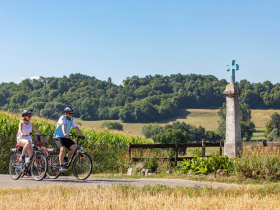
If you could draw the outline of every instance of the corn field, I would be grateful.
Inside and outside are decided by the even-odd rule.
[[[127,151],[127,147],[128,143],[138,144],[145,143],[152,143],[144,138],[137,136],[129,136],[119,133],[113,133],[106,130],[91,130],[87,128],[82,127],[81,131],[88,141],[79,143],[84,147],[86,152],[92,157],[94,165],[93,172],[115,172],[119,169],[121,162],[122,157]],[[16,114],[10,114],[6,112],[0,111],[0,173],[8,173],[9,162],[10,156],[10,148],[15,147],[16,143],[16,138],[18,130],[19,123],[21,119],[21,116]],[[43,135],[50,135],[50,139],[48,147],[53,147],[55,146],[52,140],[52,137],[56,128],[56,122],[52,120],[49,120],[36,117],[32,117],[32,122]],[[70,133],[76,134],[76,132],[73,128]]]

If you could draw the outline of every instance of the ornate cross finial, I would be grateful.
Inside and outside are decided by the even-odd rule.
[[[232,71],[231,82],[231,83],[235,84],[235,70],[239,70],[239,65],[237,64],[235,64],[235,60],[231,60],[233,61],[230,61],[230,65],[227,65],[227,71],[231,71],[230,70]]]

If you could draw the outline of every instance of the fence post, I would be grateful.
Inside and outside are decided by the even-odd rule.
[[[129,160],[130,162],[131,158],[131,143],[129,143],[128,146]]]
[[[176,150],[175,159],[175,168],[177,166],[178,156],[178,143],[175,143]]]
[[[202,157],[205,157],[205,151],[206,143],[206,139],[202,139]]]
[[[220,156],[222,156],[222,152],[223,142],[221,139],[220,144]]]

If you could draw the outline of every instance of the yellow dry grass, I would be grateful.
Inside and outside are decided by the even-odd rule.
[[[280,198],[278,189],[276,193],[263,187],[233,187],[221,189],[189,187],[190,188],[175,188],[163,186],[148,187],[126,186],[119,186],[83,188],[55,186],[50,187],[30,189],[16,188],[18,189],[0,189],[0,205],[2,210],[15,209],[28,209],[32,210],[43,209],[55,209],[59,210],[70,209],[99,209],[97,210],[118,209],[130,210],[139,209],[203,209],[207,210],[220,209],[280,209]]]

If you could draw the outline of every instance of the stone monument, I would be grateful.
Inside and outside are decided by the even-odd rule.
[[[226,141],[224,147],[224,154],[231,158],[234,157],[239,156],[241,151],[241,134],[240,113],[239,97],[241,93],[241,92],[239,88],[235,83],[235,71],[240,69],[239,68],[239,64],[235,64],[235,60],[231,60],[230,65],[227,65],[227,71],[231,71],[232,73],[231,79],[231,83],[227,85],[225,90],[224,93],[226,96]]]

